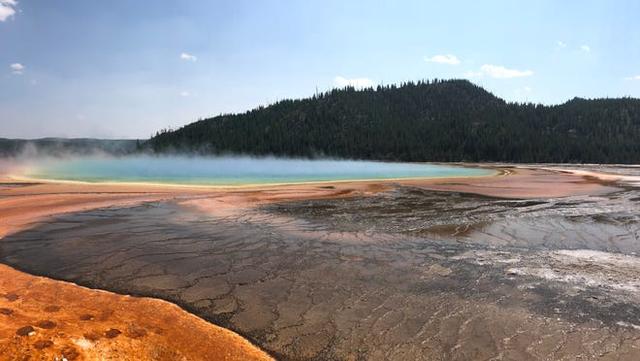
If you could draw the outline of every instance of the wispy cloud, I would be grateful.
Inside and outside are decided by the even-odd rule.
[[[19,63],[12,63],[14,64],[10,64],[9,66],[13,74],[15,74],[19,75],[23,74],[25,67],[23,64]]]
[[[4,22],[5,21],[11,17],[16,13],[17,3],[17,1],[13,0],[0,0],[0,21]]]
[[[192,94],[188,91],[181,91],[180,94],[181,97],[188,97]]]
[[[485,75],[493,78],[502,79],[506,79],[524,77],[532,76],[534,72],[530,70],[524,70],[510,69],[503,66],[497,65],[485,64],[481,66],[481,67],[479,72],[467,72],[468,77],[470,75],[477,77],[480,77]]]
[[[374,81],[368,78],[345,78],[341,76],[336,76],[334,79],[334,85],[340,88],[351,86],[355,88],[366,88],[374,86]]]
[[[184,52],[180,54],[180,59],[187,61],[195,62],[197,61],[197,57],[194,55]]]
[[[580,46],[580,50],[581,50],[585,52],[590,52],[591,50],[590,46],[586,45],[582,45]]]
[[[558,42],[556,43],[559,48],[566,48],[567,46],[568,45],[564,42],[559,40],[560,41],[556,41]]]
[[[636,75],[634,76],[626,77],[625,80],[633,80],[640,81],[640,75]]]
[[[461,62],[455,55],[449,54],[445,54],[441,55],[436,55],[429,57],[425,56],[424,59],[427,62],[431,62],[435,63],[453,65],[457,65],[461,63]]]

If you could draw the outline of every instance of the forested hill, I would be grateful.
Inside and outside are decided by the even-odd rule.
[[[640,163],[640,99],[629,98],[588,100],[576,98],[566,103],[554,106],[508,103],[466,80],[429,81],[361,90],[350,88],[332,91],[301,100],[285,100],[266,107],[260,107],[242,114],[224,115],[196,122],[174,131],[162,131],[148,141],[145,145],[157,152],[240,153],[244,154],[310,157],[324,156],[363,159],[415,161],[480,161],[549,162]]]

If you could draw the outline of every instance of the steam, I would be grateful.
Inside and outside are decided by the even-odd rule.
[[[269,157],[231,156],[179,156],[175,155],[161,156],[146,154],[119,156],[98,153],[88,156],[69,155],[65,156],[43,156],[40,152],[24,154],[20,157],[14,159],[16,166],[14,170],[19,169],[21,176],[34,179],[68,180],[90,182],[132,182],[204,185],[232,185],[265,184],[374,179],[440,177],[481,175],[486,174],[486,170],[413,163],[395,163],[368,161],[325,159],[297,159]]]
[[[0,138],[0,176],[24,176],[29,170],[39,165],[58,162],[85,157],[94,158],[102,158],[117,157],[132,154],[136,149],[137,141],[121,140],[72,139],[45,138],[36,140],[4,139]]]
[[[279,158],[271,156],[258,157],[243,155],[224,155],[208,156],[195,154],[159,154],[141,152],[137,141],[110,141],[86,139],[49,139],[32,141],[0,140],[0,175],[35,179],[68,180],[90,182],[131,182],[216,185],[265,184],[349,180],[435,177],[481,175],[488,173],[484,170],[411,163],[396,163],[323,158]],[[10,155],[2,158],[2,153]]]

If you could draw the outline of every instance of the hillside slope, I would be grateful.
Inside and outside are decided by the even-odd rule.
[[[287,100],[239,114],[223,115],[190,124],[174,131],[161,131],[144,145],[157,152],[240,153],[245,154],[309,157],[324,156],[364,159],[418,161],[480,161],[640,163],[640,99],[629,98],[588,100],[576,98],[566,103],[554,106],[508,103],[466,80],[446,80],[422,82],[360,90],[349,88],[334,90],[305,99]]]

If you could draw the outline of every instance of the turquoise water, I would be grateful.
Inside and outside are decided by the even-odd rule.
[[[32,178],[94,182],[139,182],[202,185],[234,185],[352,180],[375,179],[477,176],[493,174],[490,170],[415,163],[397,163],[342,160],[313,160],[237,157],[169,157],[135,156],[118,158],[97,157],[36,161],[27,168],[25,175]]]

